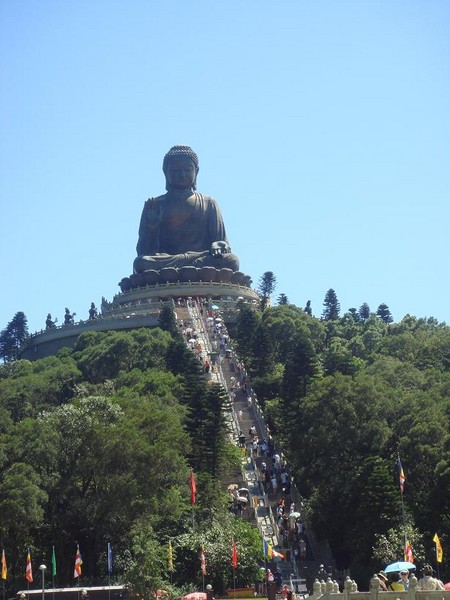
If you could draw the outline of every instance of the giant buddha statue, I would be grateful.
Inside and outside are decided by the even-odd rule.
[[[214,198],[196,192],[196,181],[199,168],[198,156],[189,146],[173,146],[163,159],[163,170],[166,180],[166,193],[160,196],[150,198],[145,202],[140,222],[137,249],[137,257],[134,261],[134,273],[138,274],[170,268],[194,267],[200,269],[204,267],[213,267],[217,269],[231,269],[234,273],[240,268],[237,256],[231,253],[220,209]]]

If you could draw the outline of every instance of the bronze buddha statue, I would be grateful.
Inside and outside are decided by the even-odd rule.
[[[196,181],[199,168],[197,154],[189,146],[173,146],[164,157],[163,168],[166,179],[166,194],[148,199],[145,203],[141,217],[137,247],[137,257],[134,262],[134,273],[140,274],[149,271],[157,271],[169,267],[179,268],[188,266],[197,268],[212,267],[219,269],[230,269],[234,272],[239,270],[239,261],[236,255],[232,254],[219,207],[214,198],[196,192]]]

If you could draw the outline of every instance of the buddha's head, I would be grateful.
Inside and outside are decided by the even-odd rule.
[[[196,189],[196,180],[199,169],[198,157],[194,151],[188,146],[177,145],[171,148],[164,157],[163,164],[163,169],[166,179],[166,190],[179,189]]]

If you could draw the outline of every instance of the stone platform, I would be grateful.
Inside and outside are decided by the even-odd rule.
[[[135,273],[122,279],[119,285],[123,292],[142,287],[170,284],[197,283],[217,283],[232,284],[244,287],[249,288],[252,282],[251,277],[240,271],[233,271],[228,268],[218,268],[207,266],[199,268],[192,266],[185,266],[178,268],[170,267],[164,268],[159,271],[153,270],[149,270],[142,273]]]
[[[177,302],[179,298],[203,298],[220,308],[225,323],[231,323],[236,319],[238,303],[242,302],[256,306],[259,301],[258,293],[245,285],[213,281],[179,282],[173,283],[165,283],[133,288],[118,294],[109,302],[104,298],[102,299],[101,312],[98,318],[55,327],[37,332],[30,336],[20,351],[20,357],[24,359],[35,360],[56,354],[58,350],[64,347],[73,348],[79,336],[86,331],[113,331],[137,329],[143,327],[157,327],[161,307],[168,302]]]

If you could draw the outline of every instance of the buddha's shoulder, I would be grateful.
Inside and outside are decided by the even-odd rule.
[[[196,193],[195,191],[194,196],[196,200],[197,201],[206,205],[217,205],[217,203],[214,197],[212,196],[197,192]]]

